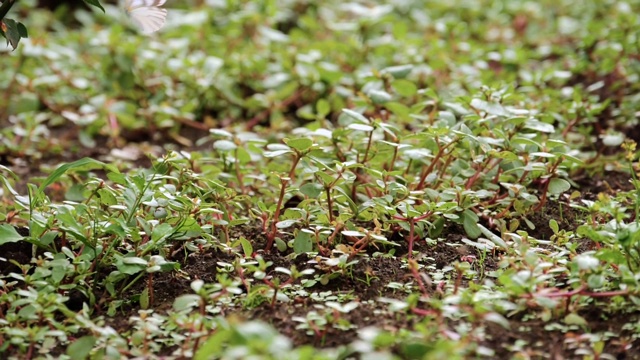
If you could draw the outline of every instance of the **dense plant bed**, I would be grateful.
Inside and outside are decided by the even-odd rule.
[[[0,100],[0,179],[3,185],[0,212],[0,358],[326,359],[365,358],[455,359],[534,358],[632,359],[640,357],[640,209],[637,154],[640,77],[638,2],[602,1],[455,1],[446,5],[407,0],[392,4],[290,1],[195,1],[169,5],[169,24],[151,38],[137,35],[115,7],[105,6],[106,15],[81,9],[62,17],[76,19],[82,28],[66,30],[51,12],[28,9],[29,38],[0,58],[0,84],[8,91]]]

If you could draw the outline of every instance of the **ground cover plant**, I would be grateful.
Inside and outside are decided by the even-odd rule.
[[[0,357],[20,359],[216,359],[280,358],[295,359],[504,359],[631,359],[640,357],[640,183],[637,178],[640,102],[640,3],[636,1],[454,1],[445,3],[416,1],[191,1],[168,3],[168,24],[152,37],[141,36],[117,7],[103,2],[105,12],[88,7],[44,9],[24,0],[10,10],[30,31],[14,50],[11,43],[0,56],[0,123]]]

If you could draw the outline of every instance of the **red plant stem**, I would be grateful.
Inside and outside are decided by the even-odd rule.
[[[397,146],[395,148],[394,146],[394,151],[393,156],[389,163],[385,165],[384,169],[388,171],[389,171],[394,168],[394,165],[396,161],[399,150]],[[389,179],[389,174],[385,175],[384,181],[387,182]]]
[[[489,200],[485,203],[488,205],[491,205],[497,203],[498,200],[501,200],[509,196],[509,193],[500,194],[498,193],[500,192],[496,191],[495,195]]]
[[[199,306],[200,314],[205,317],[206,311],[206,303],[204,299],[200,298],[199,302]],[[195,353],[199,347],[199,343],[202,337],[201,335],[195,339],[193,347],[193,353]],[[204,329],[205,326],[205,322],[201,321],[200,324],[199,328],[199,332],[202,333]]]
[[[285,193],[286,186],[289,180],[281,179],[281,190],[279,196],[278,202],[274,216],[271,225],[271,232],[267,236],[267,243],[265,247],[265,251],[270,252],[277,233],[277,229],[276,224],[278,221],[282,207],[283,200]]]
[[[262,222],[262,231],[265,233],[267,233],[268,221],[268,215],[267,213],[263,213],[260,215],[260,219]]]
[[[463,273],[460,269],[461,268],[456,268],[457,274],[457,276],[454,285],[454,289],[453,294],[456,295],[461,284]]]
[[[358,170],[356,171],[352,171],[352,172],[356,177],[356,178],[353,183],[352,188],[351,194],[351,198],[355,203],[357,196],[357,187],[361,184],[365,185],[366,184],[370,183],[369,179],[361,174]],[[373,198],[375,196],[374,195],[369,187],[364,187],[364,190],[369,198]],[[381,192],[376,190],[375,194],[381,194]]]
[[[442,164],[441,169],[440,167],[440,172],[444,174],[446,171],[446,170],[454,159],[455,158],[450,156],[446,158],[446,159]],[[440,186],[440,184],[444,182],[444,179],[441,177],[439,177],[436,181],[434,185],[434,188],[436,188]]]
[[[369,236],[366,236],[361,239],[357,240],[356,240],[352,247],[352,250],[349,255],[348,260],[350,261],[368,246],[371,240]]]
[[[270,306],[272,309],[276,306],[275,305],[277,299],[277,295],[278,291],[288,285],[292,284],[294,280],[293,278],[289,278],[287,281],[277,285],[267,279],[263,279],[262,281],[274,291],[273,297],[272,297]]]
[[[432,171],[435,165],[442,155],[442,150],[439,150],[433,160],[430,164],[421,175],[420,180],[416,187],[416,190],[420,190],[424,188],[424,183],[426,179],[426,178]]]
[[[544,187],[542,191],[542,195],[540,201],[540,203],[536,206],[534,210],[537,211],[541,209],[545,205],[547,197],[549,185],[553,177],[550,177],[543,180]],[[549,172],[549,173],[553,174],[561,162],[561,159],[560,159],[553,164]]]
[[[413,246],[415,238],[415,222],[423,220],[432,215],[434,213],[431,211],[429,211],[424,214],[414,218],[409,218],[398,215],[392,216],[396,219],[409,222],[410,227],[409,234],[407,238],[408,244],[408,258],[411,259],[412,255]]]
[[[271,298],[271,303],[270,305],[271,309],[274,309],[277,297],[278,289],[279,291],[278,287],[274,287],[273,289],[274,293],[272,299]]]
[[[149,273],[148,281],[149,297],[149,306],[153,305],[154,301],[153,281],[153,273]]]
[[[432,310],[428,310],[417,308],[413,307],[415,308],[411,308],[411,311],[415,314],[423,316],[438,316],[438,314],[436,311]]]
[[[332,204],[331,191],[331,187],[325,187],[325,191],[327,195],[328,210],[329,220],[331,224],[333,221],[333,213]]]
[[[499,181],[501,173],[502,173],[502,169],[500,168],[499,167],[494,178],[492,182],[492,183],[497,185]]]
[[[354,172],[353,172],[356,176],[355,180],[353,182],[351,189],[351,195],[350,193],[351,198],[354,202],[356,201],[357,193],[357,187],[359,182],[359,178],[357,174]]]
[[[321,331],[316,325],[315,327],[315,323],[311,322],[310,321],[309,326],[312,330],[317,340],[323,337],[324,335],[324,330]]]
[[[427,177],[433,170],[433,169],[443,155],[445,150],[450,146],[458,142],[454,140],[439,149],[436,155],[433,160],[426,169],[422,172],[419,183],[417,185],[415,190],[420,190],[424,188],[424,183]],[[436,136],[436,142],[438,139]]]
[[[563,131],[562,132],[562,138],[565,139],[570,131],[572,130],[574,126],[580,122],[581,118],[580,116],[576,116],[576,118],[570,121]]]
[[[580,295],[592,297],[608,297],[619,296],[630,295],[629,291],[627,290],[617,290],[619,291],[599,292],[601,293],[589,292],[581,292]]]
[[[248,294],[250,290],[250,285],[245,278],[243,269],[241,266],[237,266],[236,269],[237,274],[240,279],[242,284],[244,285],[247,292]]]
[[[409,221],[410,227],[410,231],[408,241],[409,242],[408,249],[408,258],[410,259],[412,258],[412,254],[414,238],[415,224],[415,219],[410,217]]]
[[[547,196],[548,189],[550,182],[551,178],[548,178],[543,180],[544,188],[543,186],[542,195],[539,203],[534,209],[534,211],[539,211],[545,205]]]
[[[418,271],[417,272],[418,264],[414,260],[410,260],[409,263],[409,267],[412,275],[415,279],[423,295],[428,298],[429,296],[423,281],[422,280]]]
[[[501,159],[497,159],[497,161],[494,161],[487,169],[486,167],[492,159],[490,158],[488,159],[487,160],[486,165],[477,170],[475,174],[466,181],[465,188],[467,190],[469,190],[478,179],[481,175],[481,174],[490,172],[490,171],[498,165],[501,161]],[[486,170],[482,170],[486,168]]]
[[[297,165],[302,157],[300,154],[296,153],[296,155],[294,158],[293,163],[290,170],[289,175],[289,177],[292,181],[295,177],[295,170],[297,166]]]
[[[507,214],[515,202],[515,200],[512,200],[506,208],[494,217],[494,219],[498,219],[501,218]]]
[[[330,247],[333,245],[333,242],[338,233],[342,230],[343,226],[342,224],[337,224],[336,227],[331,235],[327,238],[327,242]]]
[[[429,217],[433,214],[433,211],[429,210],[431,211],[428,211],[424,214],[414,218],[415,221],[420,221],[425,219]]]
[[[33,353],[35,346],[35,342],[32,340],[30,343],[27,354],[26,355],[26,359],[30,360],[31,359],[33,358]]]
[[[529,174],[529,171],[527,170],[525,170],[518,181],[519,184],[523,182],[528,174]]]
[[[368,140],[367,145],[364,156],[361,163],[364,165],[368,159],[367,159],[368,157],[372,141],[373,131],[370,131]]]

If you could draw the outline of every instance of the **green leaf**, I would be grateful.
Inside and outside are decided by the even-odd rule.
[[[380,72],[384,74],[389,74],[393,76],[394,78],[399,79],[404,78],[413,70],[414,66],[414,65],[410,64],[406,64],[404,65],[400,65],[392,66],[382,69]]]
[[[565,324],[570,325],[572,325],[587,326],[587,322],[584,318],[579,315],[574,313],[569,313],[571,314],[566,315],[564,319]]]
[[[146,267],[148,263],[148,261],[142,258],[138,257],[126,257],[122,259],[123,264],[132,265],[136,265],[142,267]]]
[[[469,210],[467,210],[461,214],[463,218],[463,226],[467,235],[472,239],[476,239],[480,236],[482,232],[478,226],[478,218],[472,213],[475,216],[471,216]]]
[[[317,115],[322,118],[326,117],[329,113],[330,113],[331,109],[329,102],[325,99],[319,99],[316,104],[316,107]]]
[[[23,24],[18,22],[17,26],[18,30],[19,33],[22,38],[28,38],[28,33],[27,29]]]
[[[369,132],[373,131],[374,129],[374,127],[366,124],[354,123],[347,125],[347,128],[358,131]]]
[[[532,119],[528,119],[525,123],[525,128],[540,132],[547,133],[552,133],[556,130],[552,124],[542,122],[534,118],[530,118]]]
[[[269,158],[278,157],[285,154],[291,153],[293,152],[289,149],[285,150],[283,149],[279,149],[281,150],[270,151],[266,151],[262,154],[266,157]]]
[[[194,308],[199,306],[200,296],[193,294],[187,294],[179,296],[175,299],[173,305],[173,309],[177,311],[190,310]]]
[[[403,355],[403,358],[412,359],[429,359],[429,353],[431,349],[426,343],[415,342],[411,343],[409,342],[405,342],[400,347],[401,354]]]
[[[214,142],[213,147],[215,150],[224,151],[229,151],[234,150],[238,147],[237,146],[234,142],[227,140],[219,140]]]
[[[139,299],[140,305],[142,309],[148,309],[150,304],[149,292],[149,288],[147,287],[145,287],[141,294]]]
[[[38,192],[43,193],[44,189],[48,186],[52,184],[56,181],[69,170],[74,170],[79,171],[92,169],[97,168],[101,168],[115,173],[119,173],[116,167],[90,158],[82,158],[82,159],[69,163],[61,165],[48,176],[38,189]]]
[[[96,342],[96,338],[92,336],[84,336],[79,338],[67,347],[66,354],[73,360],[83,360],[88,357]]]
[[[504,159],[510,161],[515,161],[519,160],[519,158],[515,153],[508,151],[501,151],[493,154],[494,157]]]
[[[280,238],[278,236],[275,240],[275,242],[277,249],[281,252],[283,252],[287,250],[287,243]]]
[[[65,195],[65,199],[71,201],[77,202],[81,202],[85,200],[85,198],[83,194],[85,186],[81,184],[73,184],[68,190]]]
[[[411,113],[411,109],[405,105],[401,103],[397,102],[389,102],[384,105],[389,111],[390,111],[397,116],[402,117],[408,117]]]
[[[231,138],[233,137],[233,134],[225,130],[221,129],[211,129],[210,128],[209,133],[213,135],[222,137]]]
[[[408,80],[403,79],[399,79],[392,82],[392,86],[398,94],[404,97],[410,97],[414,96],[417,92],[417,86],[412,82]]]
[[[97,193],[99,197],[101,200],[102,204],[109,206],[115,205],[117,204],[117,200],[114,194],[110,190],[103,188],[99,189],[98,189]]]
[[[438,237],[442,232],[444,228],[445,221],[445,217],[440,217],[433,222],[432,226],[428,229],[429,237],[434,239]]]
[[[20,241],[24,239],[24,236],[18,234],[16,230],[13,226],[8,224],[3,224],[5,225],[0,225],[0,245],[6,244],[7,243],[16,242]]]
[[[510,329],[510,324],[508,320],[502,315],[498,313],[494,312],[490,312],[486,314],[485,313],[484,318],[485,320],[493,322],[500,325],[501,326],[506,329]]]
[[[212,359],[219,358],[222,354],[223,349],[231,337],[232,335],[231,331],[225,328],[220,328],[201,345],[195,353],[194,360],[207,360]]]
[[[328,186],[330,184],[335,180],[335,178],[328,174],[324,172],[316,172],[315,174],[316,176],[323,184]]]
[[[105,12],[105,10],[99,2],[98,0],[83,0],[88,4],[94,6],[100,9],[104,12]]]
[[[283,229],[288,228],[294,225],[299,221],[294,219],[293,219],[290,219],[286,220],[280,221],[276,223],[276,227],[279,229]]]
[[[316,198],[322,193],[323,189],[322,185],[315,183],[309,183],[302,185],[299,189],[300,192],[306,196],[310,198]]]
[[[236,156],[240,164],[246,164],[250,162],[251,160],[251,156],[250,154],[245,148],[239,147],[236,152]]]
[[[133,275],[138,273],[142,271],[146,268],[147,262],[142,259],[138,258],[120,258],[116,261],[115,265],[119,272],[129,275]]]
[[[298,151],[298,152],[302,152],[306,151],[313,146],[313,140],[309,139],[310,138],[306,138],[286,139],[285,137],[284,141],[288,146]]]
[[[21,38],[28,38],[27,28],[22,24],[12,19],[5,18],[2,22],[4,26],[0,30],[0,31],[7,41],[7,44],[11,44],[12,48],[15,50],[17,47]]]
[[[74,236],[78,240],[84,244],[92,249],[95,249],[95,246],[88,241],[85,233],[86,231],[82,223],[79,222],[78,216],[77,209],[73,210],[68,207],[59,207],[57,215],[56,213],[56,218],[59,224],[59,228],[65,232]]]
[[[480,230],[483,235],[484,235],[491,241],[496,245],[504,249],[507,249],[508,247],[505,241],[501,238],[493,233],[488,229],[482,225],[478,224],[477,225],[477,226]]]
[[[368,93],[368,95],[374,104],[383,104],[392,100],[392,95],[386,92],[386,91],[377,90],[373,90]]]
[[[588,278],[587,283],[590,289],[596,290],[601,289],[604,287],[607,282],[606,278],[601,274],[591,274]]]
[[[343,113],[356,120],[363,123],[368,124],[371,122],[363,115],[355,111],[348,109],[342,109]]]
[[[162,223],[157,226],[152,230],[151,239],[152,241],[156,242],[162,240],[163,240],[169,236],[174,232],[174,229],[170,224],[166,223]]]
[[[551,194],[556,195],[563,193],[569,190],[571,186],[569,182],[563,179],[557,178],[551,178],[550,181],[548,188],[548,192]]]
[[[299,254],[313,251],[313,245],[311,236],[308,232],[299,231],[296,236],[294,240],[293,247],[295,254]]]
[[[250,258],[252,256],[253,252],[253,247],[249,241],[244,237],[241,237],[240,240],[239,240],[243,249],[244,254],[246,258]]]
[[[14,197],[21,196],[18,192],[14,190],[10,183],[8,178],[2,175],[0,175],[0,182],[5,185],[5,186]],[[18,180],[19,178],[12,170],[5,166],[1,165],[0,166],[0,170],[8,173],[14,180]]]

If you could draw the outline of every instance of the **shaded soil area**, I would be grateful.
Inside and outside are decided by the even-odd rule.
[[[358,329],[374,326],[391,331],[416,327],[419,323],[433,320],[406,310],[392,311],[387,302],[377,301],[382,298],[405,300],[410,292],[392,285],[418,281],[405,262],[408,249],[402,235],[393,239],[400,244],[394,257],[376,256],[372,253],[353,259],[359,261],[345,274],[341,274],[324,284],[319,282],[303,290],[316,297],[298,295],[291,297],[289,302],[277,302],[273,307],[269,298],[260,299],[243,309],[233,308],[222,309],[224,315],[231,315],[246,319],[260,319],[273,325],[278,331],[292,340],[295,345],[311,344],[320,347],[332,347],[349,344],[358,339]],[[581,326],[565,326],[562,320],[567,313],[553,313],[547,321],[540,321],[540,314],[516,313],[508,318],[509,328],[482,319],[476,320],[473,325],[484,330],[478,340],[479,344],[497,351],[494,358],[507,359],[515,352],[526,353],[532,358],[560,359],[573,357],[581,351],[591,351],[598,335],[604,343],[603,351],[615,355],[617,359],[640,359],[640,341],[632,337],[632,329],[624,328],[627,323],[640,322],[640,314],[627,312],[603,313],[598,301],[593,301],[586,306],[581,306],[579,315],[587,322]],[[218,262],[232,263],[237,256],[218,250],[209,249],[203,252],[176,256],[172,260],[180,262],[182,271],[155,275],[153,281],[153,310],[162,314],[170,310],[176,297],[191,292],[190,283],[195,279],[201,279],[208,283],[215,282],[218,274]],[[487,273],[498,269],[502,255],[499,251],[483,253],[461,242],[466,236],[461,225],[449,225],[440,236],[446,240],[430,244],[424,241],[416,241],[417,259],[426,268],[440,270],[462,261],[478,268],[479,259],[483,257],[482,270],[475,279],[461,278],[458,286],[465,287],[483,282]],[[549,240],[554,234],[549,225],[549,219],[556,219],[561,230],[575,231],[583,218],[564,201],[548,201],[545,208],[528,216],[534,228],[526,229],[533,238]],[[604,175],[588,176],[576,179],[584,200],[595,200],[600,192],[614,196],[617,192],[633,190],[629,175],[621,172],[611,172]],[[359,305],[348,313],[332,312],[331,317],[344,325],[339,328],[332,326],[313,329],[307,328],[296,318],[304,318],[312,311],[325,312],[323,296],[343,302],[354,301]],[[107,323],[122,334],[131,330],[130,316],[137,316],[141,308],[137,300],[147,282],[140,281],[123,294],[124,303],[115,316],[106,318]],[[25,265],[31,263],[32,255],[41,256],[43,252],[24,242],[0,244],[0,257]],[[273,267],[318,268],[306,254],[294,257],[259,252],[268,261],[273,261]],[[232,237],[254,239],[254,249],[264,247],[264,237],[258,225],[236,227],[232,231]],[[109,154],[102,145],[82,153],[66,154],[71,160],[86,156],[108,159]],[[39,162],[25,164],[21,174],[25,178],[41,175]],[[428,296],[438,297],[440,282],[423,277]],[[20,271],[19,266],[8,261],[0,261],[0,276]],[[76,294],[68,294],[71,298],[67,305],[73,310],[80,310],[84,299]],[[96,313],[106,315],[108,299],[104,298],[95,309]],[[592,249],[593,243],[581,239],[580,252]],[[149,160],[143,155],[133,161],[140,166],[149,166]],[[447,329],[456,325],[453,321],[447,320],[442,326]],[[9,304],[0,304],[0,312],[4,312]],[[24,228],[18,228],[21,235],[27,235]],[[106,146],[108,139],[102,139],[101,144]],[[42,163],[54,159],[44,158]]]
[[[311,344],[320,347],[333,347],[348,344],[359,338],[357,330],[372,325],[390,331],[411,328],[434,319],[406,311],[391,311],[387,303],[378,300],[382,298],[405,300],[409,292],[389,284],[403,284],[416,279],[401,258],[361,256],[349,272],[323,284],[319,282],[303,290],[310,294],[314,292],[316,300],[310,296],[293,296],[289,302],[277,302],[273,307],[267,297],[244,309],[232,308],[223,309],[222,314],[247,319],[260,319],[273,325],[278,331],[292,340],[295,345]],[[626,313],[623,309],[616,313],[603,313],[597,300],[581,308],[579,314],[587,322],[582,326],[567,326],[562,320],[567,313],[554,313],[544,322],[535,313],[517,313],[508,318],[508,329],[491,321],[476,320],[473,325],[483,329],[478,344],[496,350],[495,358],[506,359],[516,352],[529,354],[533,358],[547,358],[552,359],[571,358],[581,351],[591,351],[595,337],[601,336],[604,343],[603,351],[615,355],[617,359],[640,359],[640,342],[632,337],[631,329],[623,328],[626,324],[640,321],[640,313]],[[174,260],[181,262],[181,272],[161,273],[154,277],[153,287],[154,301],[152,308],[163,315],[170,310],[176,297],[191,292],[190,285],[193,278],[215,283],[220,262],[232,263],[236,256],[219,250],[208,250],[201,253],[192,253],[185,257],[177,256]],[[455,225],[445,229],[443,236],[446,240],[431,244],[421,241],[416,243],[419,261],[426,266],[440,270],[457,262],[467,262],[475,264],[481,255],[475,249],[461,243],[465,235],[459,226]],[[552,233],[548,225],[550,218],[555,218],[563,229],[571,231],[577,227],[579,218],[573,210],[556,202],[550,202],[546,208],[529,219],[537,226],[531,234],[547,240]],[[342,302],[355,301],[359,306],[348,313],[332,312],[331,316],[345,325],[340,328],[330,326],[314,329],[305,328],[299,320],[313,311],[320,313],[327,312],[322,296]],[[140,308],[136,298],[147,284],[143,280],[122,295],[125,302],[115,316],[106,318],[107,323],[122,334],[132,329],[128,318],[138,315]],[[0,253],[4,257],[22,264],[30,263],[32,246],[23,242],[0,245]],[[272,261],[273,265],[288,268],[294,264],[298,269],[313,267],[313,258],[303,254],[294,258],[275,253],[263,253],[265,260]],[[502,255],[498,252],[485,254],[483,274],[497,269]],[[234,236],[258,239],[262,238],[258,226],[245,226],[237,228]],[[0,262],[0,275],[19,270],[17,265]],[[428,295],[437,297],[439,282],[426,283]],[[459,285],[463,287],[483,282],[483,278],[465,279]],[[82,299],[72,297],[69,307],[76,310],[81,308]],[[398,254],[406,254],[406,244],[402,242]],[[450,320],[445,320],[444,328],[457,326]],[[97,313],[105,314],[106,306],[96,308]],[[256,243],[254,248],[260,248],[262,244]],[[561,206],[563,217],[558,216]],[[167,347],[167,355],[173,350]]]

